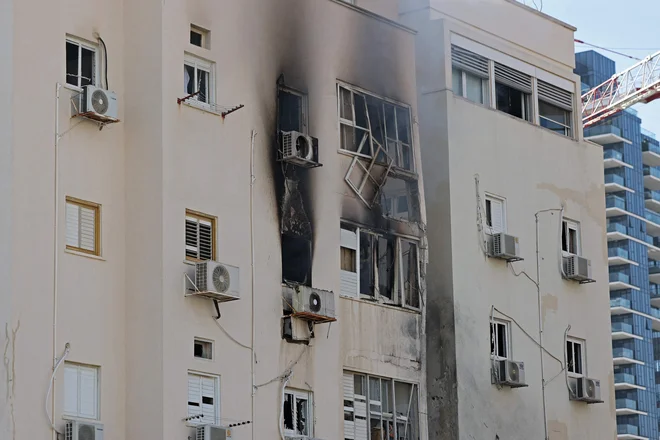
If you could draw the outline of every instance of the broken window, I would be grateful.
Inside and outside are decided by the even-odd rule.
[[[419,418],[417,389],[416,385],[373,376],[369,376],[344,372],[343,379],[344,401],[344,425],[345,439],[360,439],[383,440],[395,439],[406,440],[419,440]]]
[[[579,223],[569,220],[565,219],[564,218],[562,226],[562,252],[574,255],[579,255]]]
[[[415,242],[394,236],[380,234],[362,228],[358,228],[347,224],[341,224],[340,262],[341,278],[341,292],[342,296],[355,297],[361,296],[414,308],[420,308],[418,246]]]
[[[278,92],[278,104],[279,126],[279,130],[284,132],[295,131],[307,134],[306,119],[307,100],[305,95],[290,89],[280,88]]]
[[[386,100],[341,84],[338,88],[340,128],[340,148],[373,159],[379,163],[389,164],[391,162],[395,167],[414,172],[414,165],[412,149],[412,137],[410,108]]]
[[[281,234],[282,260],[282,275],[284,280],[311,286],[311,277],[312,245],[310,240],[304,237],[287,234]]]
[[[311,393],[287,389],[285,391],[283,406],[283,425],[285,434],[296,436],[311,436],[313,431],[312,426],[312,419]]]
[[[491,349],[491,356],[496,359],[500,360],[509,358],[510,356],[509,323],[505,321],[496,320],[491,323],[490,329]]]
[[[381,189],[380,200],[381,209],[384,216],[403,221],[418,221],[419,217],[419,198],[417,181],[389,176]]]

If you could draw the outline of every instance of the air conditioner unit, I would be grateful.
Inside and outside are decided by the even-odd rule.
[[[227,440],[232,439],[232,432],[231,428],[229,428],[211,425],[203,425],[196,427],[196,433],[195,440]]]
[[[103,440],[103,424],[85,422],[74,420],[66,420],[64,435],[65,440]]]
[[[315,317],[334,319],[335,315],[334,292],[330,291],[326,291],[305,286],[296,286],[293,295],[292,302],[292,306],[295,312],[316,315],[314,316],[309,316],[309,320],[319,320]]]
[[[110,91],[106,90],[90,85],[89,85],[84,88],[81,112],[84,116],[104,122],[116,121],[118,113],[117,110],[117,98],[115,93]]]
[[[506,359],[508,360],[503,360],[495,361],[494,367],[496,370],[497,383],[501,385],[506,385],[512,388],[524,387],[528,386],[525,382],[525,377],[524,362],[519,362],[513,361]]]
[[[289,342],[298,343],[305,343],[309,342],[311,335],[308,322],[298,318],[290,316],[286,316],[282,318],[282,338]]]
[[[319,166],[318,151],[318,139],[312,137],[296,131],[283,132],[281,134],[281,143],[282,147],[281,154],[281,160],[287,162],[303,167],[309,168]]]
[[[564,270],[566,278],[569,279],[578,281],[582,283],[595,281],[591,277],[591,263],[588,259],[575,255],[570,255],[564,258]]]
[[[196,289],[190,293],[193,295],[207,297],[222,302],[240,299],[239,280],[240,273],[239,268],[214,261],[209,260],[196,263],[195,268],[195,285]]]
[[[519,246],[519,238],[505,233],[497,233],[492,235],[490,243],[490,256],[493,257],[503,259],[509,261],[517,261],[524,260],[520,257]]]
[[[582,377],[578,378],[571,378],[569,384],[572,392],[570,396],[571,400],[581,401],[589,403],[602,403],[600,387],[600,381],[595,379]]]

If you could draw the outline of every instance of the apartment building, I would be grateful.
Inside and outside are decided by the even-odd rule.
[[[602,146],[604,158],[610,298],[617,429],[619,439],[641,439],[658,438],[658,418],[657,361],[655,336],[660,329],[660,262],[660,169],[660,145],[654,135],[641,127],[641,120],[633,109],[628,109],[602,122],[584,129],[585,138]],[[580,75],[584,89],[590,89],[603,83],[617,73],[614,61],[594,51],[576,53],[576,73]]]
[[[9,0],[0,5],[0,59],[0,102],[0,271],[5,282],[0,297],[3,361],[0,365],[0,439],[141,440],[221,439],[256,440],[282,438],[426,440],[427,434],[425,332],[426,223],[418,125],[414,31],[398,23],[398,1],[284,0],[63,1]]]
[[[601,146],[584,140],[580,115],[580,79],[574,72],[573,27],[514,1],[454,2],[435,0],[402,1],[401,21],[419,31],[417,43],[418,101],[428,223],[429,263],[427,274],[427,367],[429,439],[615,439],[615,406],[607,294],[607,271]]]

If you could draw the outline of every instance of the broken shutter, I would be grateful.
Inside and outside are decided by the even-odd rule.
[[[531,76],[504,65],[495,62],[495,81],[502,83],[521,91],[528,93],[532,93],[532,80]]]
[[[451,49],[452,64],[457,67],[463,70],[469,71],[483,77],[488,77],[488,59],[482,56],[452,44]]]
[[[563,89],[548,83],[541,80],[537,80],[537,90],[539,99],[562,108],[571,112],[573,108],[573,94],[569,91]]]
[[[490,206],[490,219],[491,223],[487,231],[493,234],[504,232],[504,207],[503,202],[504,201],[492,198],[488,198]]]
[[[341,229],[341,233],[340,240],[342,264],[341,271],[341,294],[350,297],[358,297],[358,285],[357,260],[356,262],[358,248],[357,232],[345,229]]]
[[[344,373],[343,378],[344,404],[344,439],[349,440],[368,440],[367,416],[366,403],[366,396],[356,395],[354,391],[354,386],[355,376],[350,373]]]
[[[188,417],[201,415],[204,417],[190,420],[191,423],[199,423],[214,424],[217,422],[216,381],[215,377],[204,376],[189,373],[188,378]]]

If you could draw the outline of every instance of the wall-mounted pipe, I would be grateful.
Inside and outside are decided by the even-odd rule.
[[[255,366],[256,362],[255,353],[255,340],[256,336],[255,321],[255,257],[254,234],[254,185],[256,178],[254,172],[254,153],[255,139],[257,135],[256,131],[252,129],[251,136],[250,167],[250,227],[251,257],[251,345],[250,343],[251,351],[251,419],[256,421],[255,414],[255,395],[256,391],[255,372]],[[255,440],[255,424],[251,423],[251,439]]]
[[[56,391],[55,380],[55,374],[59,365],[56,349],[57,341],[58,289],[58,259],[59,237],[58,225],[59,213],[59,142],[60,138],[59,125],[59,108],[60,90],[62,86],[59,82],[56,85],[55,120],[54,151],[54,186],[53,199],[54,207],[53,230],[53,300],[52,323],[52,342],[53,374],[49,389],[52,388],[51,414],[54,418],[55,412]],[[53,421],[49,420],[50,425],[52,429],[52,436],[53,440],[57,440],[57,433],[55,429]],[[68,347],[63,358],[68,354]]]

